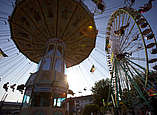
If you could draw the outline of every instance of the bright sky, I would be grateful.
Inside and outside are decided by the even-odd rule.
[[[90,90],[96,81],[109,77],[109,73],[106,61],[105,53],[104,49],[105,45],[105,30],[108,19],[112,12],[119,8],[123,6],[122,1],[124,0],[107,0],[103,2],[107,3],[106,4],[106,8],[105,12],[101,15],[95,16],[95,20],[97,28],[99,32],[97,37],[96,46],[88,58],[78,65],[77,65],[73,67],[69,68],[67,73],[68,77],[69,87],[77,94],[74,96],[78,96],[91,94]],[[1,21],[0,22],[0,46],[9,57],[4,59],[0,59],[0,75],[1,79],[0,84],[0,100],[5,92],[3,88],[2,89],[3,84],[9,81],[11,85],[12,84],[16,83],[17,84],[21,84],[26,82],[30,75],[29,73],[31,72],[35,72],[37,67],[37,65],[32,62],[31,62],[24,56],[20,53],[17,56],[18,51],[15,47],[16,47],[13,42],[12,40],[7,40],[10,39],[10,31],[8,23],[7,25],[1,24],[5,22]],[[148,13],[144,14],[144,15],[150,24],[155,34],[156,34],[157,26],[156,28],[157,23],[156,18],[157,20],[156,10],[157,12],[157,1],[156,1],[154,2],[153,3],[153,7]],[[13,9],[11,1],[15,1],[13,0],[0,0],[0,17],[6,18],[11,15]],[[19,91],[12,92],[10,89],[6,101],[21,101],[23,95],[21,95]],[[84,0],[85,4],[86,4],[92,12],[95,7],[95,6],[91,0]],[[141,0],[143,1],[136,0],[135,6],[133,7],[137,8],[147,2],[147,0]],[[94,63],[96,69],[94,73],[90,73],[90,69]],[[86,88],[87,90],[85,91],[82,89]],[[4,19],[0,18],[0,21]],[[78,93],[81,92],[83,93]]]

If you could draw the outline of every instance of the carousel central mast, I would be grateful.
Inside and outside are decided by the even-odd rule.
[[[64,73],[65,69],[65,65],[63,56],[64,56],[64,42],[58,39],[50,39],[48,42],[47,48],[45,54],[41,59],[40,63],[39,64],[39,69],[37,73],[37,75],[34,81],[34,83],[32,95],[32,99],[31,106],[49,106],[53,107],[54,103],[54,98],[62,98],[66,97],[66,95],[68,88],[67,77]]]

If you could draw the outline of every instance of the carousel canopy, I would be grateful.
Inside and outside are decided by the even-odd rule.
[[[11,35],[13,40],[20,51],[27,57],[32,61],[38,63],[43,55],[47,47],[47,44],[50,39],[56,39],[56,38],[63,41],[65,45],[64,52],[64,57],[67,67],[70,67],[74,65],[78,64],[88,57],[90,53],[95,46],[95,41],[97,33],[97,32],[94,21],[93,16],[89,11],[87,7],[81,2],[79,2],[75,0],[23,0],[17,4],[15,9],[12,15],[9,20],[11,29]]]

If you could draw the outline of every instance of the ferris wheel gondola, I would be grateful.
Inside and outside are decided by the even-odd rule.
[[[139,96],[148,104],[146,99],[143,93],[142,94],[143,90],[138,86],[137,79],[138,77],[142,82],[142,86],[144,87],[148,87],[148,84],[151,88],[152,87],[154,86],[150,86],[149,75],[152,71],[155,71],[157,55],[156,48],[157,50],[157,44],[156,39],[152,30],[149,24],[145,18],[139,12],[134,9],[124,7],[126,8],[121,8],[115,11],[111,16],[108,22],[107,30],[106,35],[106,48],[109,70],[110,68],[111,80],[111,86],[114,93],[114,96],[117,107],[119,105],[119,101],[122,100],[122,91],[125,89],[130,90],[134,88]]]

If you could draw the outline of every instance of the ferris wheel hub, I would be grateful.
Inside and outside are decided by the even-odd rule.
[[[133,54],[126,52],[122,52],[124,53],[120,53],[116,55],[117,60],[119,60],[119,61],[126,58],[131,56]]]

